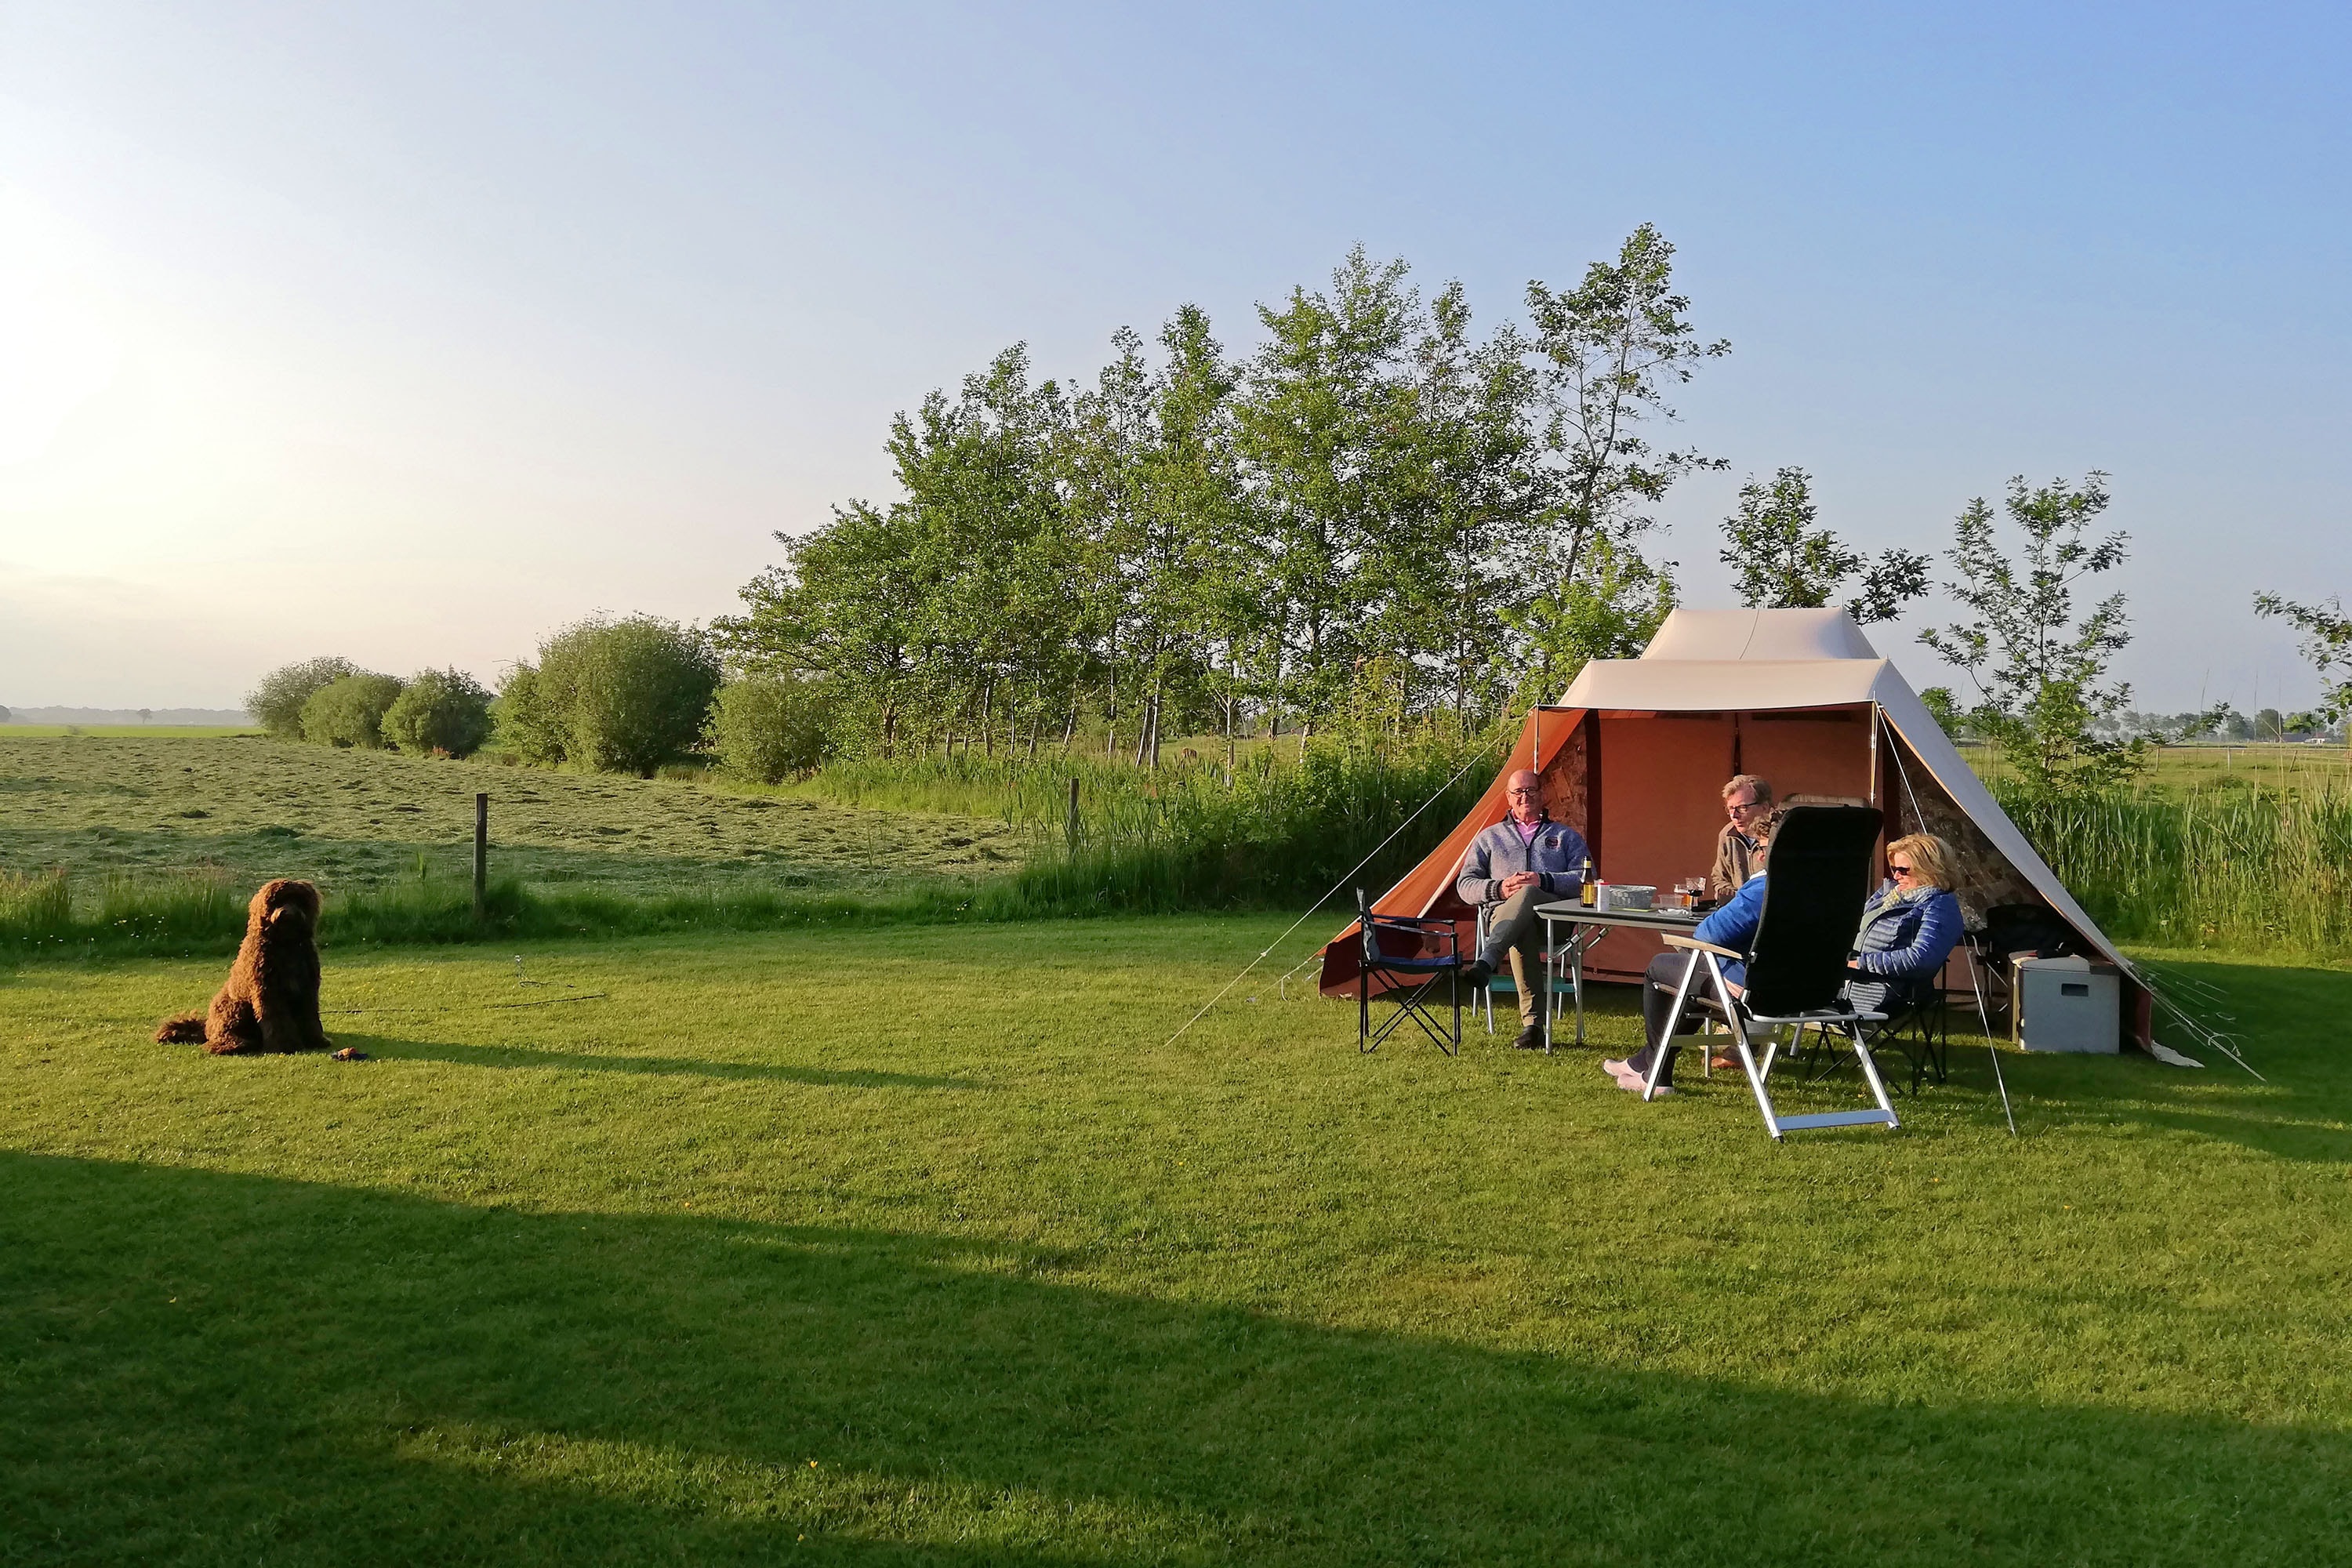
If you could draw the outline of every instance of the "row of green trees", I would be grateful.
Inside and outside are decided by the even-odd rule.
[[[247,710],[266,731],[277,737],[346,748],[380,749],[390,747],[418,754],[469,755],[482,745],[491,731],[490,695],[472,676],[455,668],[421,670],[406,680],[365,670],[345,658],[329,656],[302,661],[270,671],[246,699]]]
[[[786,559],[744,588],[745,611],[715,627],[730,658],[746,668],[821,680],[835,697],[835,726],[850,744],[882,754],[958,743],[1031,754],[1094,730],[1107,752],[1153,762],[1164,736],[1326,727],[1370,690],[1398,722],[1440,715],[1459,732],[1475,730],[1589,656],[1635,651],[1675,600],[1672,579],[1639,553],[1657,504],[1683,474],[1718,463],[1654,441],[1673,389],[1728,345],[1700,339],[1673,283],[1671,245],[1645,226],[1570,289],[1529,283],[1523,315],[1481,335],[1458,283],[1425,299],[1402,262],[1377,263],[1357,248],[1320,288],[1259,309],[1265,341],[1245,358],[1229,355],[1197,307],[1180,308],[1150,345],[1129,330],[1090,385],[1036,380],[1023,346],[894,421],[887,442],[901,498],[838,506],[829,525],[782,542]]]
[[[506,760],[649,774],[662,764],[706,752],[738,776],[769,783],[814,765],[830,748],[828,692],[810,683],[773,675],[749,675],[722,686],[719,648],[703,630],[641,615],[620,619],[592,618],[561,629],[542,642],[536,657],[511,667],[495,699],[470,677],[455,670],[425,670],[407,681],[363,670],[341,657],[312,658],[271,671],[247,698],[248,711],[274,736],[331,745],[464,756],[486,747]]]
[[[1151,344],[1122,329],[1112,362],[1083,386],[1035,379],[1022,346],[892,422],[887,442],[900,494],[887,505],[850,501],[742,590],[743,611],[700,630],[642,616],[566,626],[510,671],[496,700],[457,671],[425,672],[405,684],[328,658],[275,672],[250,705],[273,731],[326,742],[467,752],[485,740],[517,760],[640,772],[700,750],[742,776],[773,779],[834,754],[1017,756],[1080,749],[1156,766],[1164,737],[1222,731],[1228,750],[1248,734],[1482,732],[1564,686],[1586,658],[1635,655],[1678,597],[1671,570],[1643,554],[1657,505],[1682,476],[1720,462],[1661,442],[1672,391],[1729,345],[1700,338],[1673,279],[1673,247],[1645,225],[1569,289],[1530,282],[1520,315],[1480,333],[1458,283],[1425,299],[1403,266],[1351,251],[1328,281],[1258,310],[1264,341],[1248,355],[1230,356],[1198,308],[1180,308]],[[2100,789],[2144,767],[2153,732],[2128,723],[2130,689],[2106,675],[2130,634],[2122,595],[2076,601],[2126,558],[2126,536],[2101,531],[2107,477],[2099,472],[1968,501],[1952,526],[1946,587],[1964,616],[1922,636],[1974,689],[1927,694],[1947,724],[1997,742],[2030,786],[2063,795]],[[1845,607],[1866,625],[1929,592],[1930,556],[1904,548],[1867,556],[1822,525],[1804,469],[1788,466],[1742,485],[1720,551],[1746,605]],[[2256,607],[2302,629],[2339,711],[2352,701],[2352,630],[2338,608],[2263,597]]]

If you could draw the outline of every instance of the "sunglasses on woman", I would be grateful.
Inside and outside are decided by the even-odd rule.
[[[1896,878],[1907,879],[1912,876],[1914,868],[1908,865],[1895,864],[1890,863],[1889,868],[1890,874]]]

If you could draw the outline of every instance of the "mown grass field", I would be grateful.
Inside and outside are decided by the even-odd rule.
[[[100,738],[122,739],[226,738],[245,735],[258,736],[262,731],[249,726],[163,725],[79,725],[13,723],[0,725],[0,742],[12,739],[47,739],[86,735]]]
[[[0,731],[0,872],[26,875],[61,867],[78,879],[155,877],[215,868],[240,886],[283,875],[309,877],[334,894],[418,876],[469,881],[475,792],[491,794],[492,870],[530,887],[582,886],[623,894],[751,884],[857,892],[1003,869],[1019,858],[1020,838],[1003,821],[855,809],[812,799],[742,794],[686,782],[521,769],[232,737],[26,736]]]
[[[2175,796],[2212,789],[2294,791],[2311,795],[2352,790],[2352,748],[2336,744],[2265,743],[2189,745],[2156,748],[2153,766],[2139,783],[2139,787]],[[2001,766],[1991,748],[1980,743],[1962,743],[1958,749],[1974,768],[1989,778],[1999,777]]]
[[[147,1042],[152,1019],[210,991],[217,962],[40,963],[0,978],[0,1552],[5,1563],[1619,1563],[2304,1564],[2337,1560],[2352,1520],[2352,1072],[2338,1038],[2352,972],[2181,962],[2228,994],[2263,1084],[2230,1067],[2007,1056],[2022,1138],[2007,1135],[1981,1051],[1962,1047],[1953,1083],[1902,1103],[1906,1127],[1769,1143],[1740,1089],[1721,1079],[1644,1108],[1593,1070],[1598,1050],[1531,1058],[1476,1035],[1459,1061],[1421,1046],[1356,1055],[1352,1009],[1249,985],[1171,1046],[1174,1027],[1281,927],[1272,919],[1200,917],[352,953],[328,968],[329,1026],[374,1059],[215,1058]],[[1599,1037],[1621,1050],[1637,1026],[1620,1000]]]

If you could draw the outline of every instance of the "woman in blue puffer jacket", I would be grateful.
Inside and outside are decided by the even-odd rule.
[[[1963,933],[1963,915],[1952,889],[1955,880],[1951,847],[1936,835],[1917,834],[1896,839],[1886,850],[1890,877],[1866,904],[1848,966],[1855,973],[1847,988],[1850,998],[1864,1012],[1887,1012],[1908,1002],[1929,988]]]

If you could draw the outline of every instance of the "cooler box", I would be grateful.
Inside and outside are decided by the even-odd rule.
[[[1602,882],[1596,884],[1595,908],[1603,911],[1647,911],[1654,908],[1656,889],[1654,885],[1643,885]]]
[[[2022,1048],[2034,1051],[2118,1053],[2121,1031],[2119,973],[2115,966],[2079,957],[2019,959],[2012,964],[2012,1042]]]

